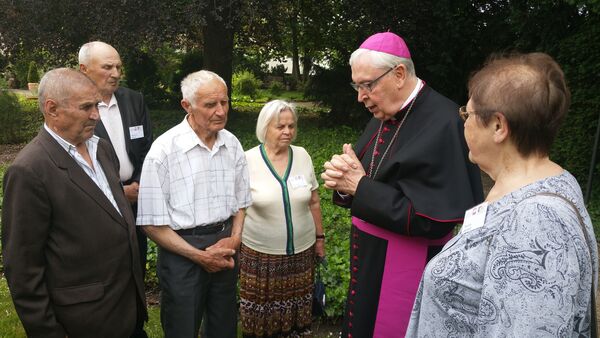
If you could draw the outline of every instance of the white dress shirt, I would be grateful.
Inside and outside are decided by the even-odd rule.
[[[226,220],[243,208],[250,206],[251,200],[247,162],[241,145],[236,137],[225,129],[218,132],[216,141],[211,150],[204,145],[189,125],[186,117],[182,122],[169,130],[155,140],[145,159],[142,169],[138,199],[137,225],[168,225],[174,230],[186,229]]]
[[[127,150],[125,142],[125,136],[122,119],[115,95],[113,94],[108,105],[102,101],[98,104],[99,112],[102,122],[108,134],[119,161],[120,165],[119,173],[121,182],[124,182],[130,179],[134,171],[134,167],[127,153]]]

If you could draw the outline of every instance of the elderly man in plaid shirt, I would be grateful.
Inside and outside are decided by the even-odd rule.
[[[161,320],[165,337],[197,337],[201,322],[205,318],[203,337],[236,337],[237,323],[236,291],[237,271],[236,252],[240,244],[245,210],[251,203],[247,164],[241,144],[235,136],[225,129],[229,101],[225,81],[215,73],[203,70],[188,75],[181,84],[183,98],[181,104],[187,114],[183,121],[156,139],[144,161],[140,182],[137,225],[143,227],[148,236],[159,245],[157,272],[161,287]]]

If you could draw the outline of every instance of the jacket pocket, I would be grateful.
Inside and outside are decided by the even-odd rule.
[[[90,302],[102,298],[104,295],[104,287],[102,283],[99,282],[85,285],[60,288],[55,288],[50,292],[53,302],[58,305],[70,305],[80,303]]]

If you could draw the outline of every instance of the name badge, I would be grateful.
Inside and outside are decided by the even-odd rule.
[[[288,179],[289,184],[295,189],[308,186],[304,176],[302,175],[295,175],[297,176],[293,176]]]
[[[135,126],[129,127],[130,137],[131,141],[132,140],[145,137],[144,136],[144,132],[142,124],[141,125]]]
[[[466,211],[465,214],[463,224],[461,228],[460,233],[464,233],[478,228],[484,225],[486,215],[489,203],[488,202],[484,202]]]

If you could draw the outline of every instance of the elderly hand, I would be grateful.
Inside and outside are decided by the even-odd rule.
[[[126,197],[129,201],[131,203],[133,203],[137,202],[138,197],[139,185],[137,182],[133,182],[132,184],[126,185],[123,186],[124,193]]]
[[[238,250],[241,243],[241,240],[239,236],[230,236],[232,237],[228,237],[220,239],[219,241],[212,245],[206,248],[207,251],[216,248],[225,248],[234,250]]]
[[[325,256],[325,244],[324,246],[325,241],[322,239],[317,239],[315,245],[315,255],[320,258],[324,258]]]
[[[362,177],[365,176],[365,172],[359,160],[353,150],[350,144],[343,144],[343,154],[338,155],[334,155],[330,161],[325,162],[324,166],[325,170],[321,175],[321,177],[324,181],[325,187],[329,189],[334,189],[346,194],[354,195],[359,182]]]
[[[207,272],[211,273],[234,268],[235,262],[233,257],[236,251],[228,248],[217,248],[213,245],[211,248],[204,251],[199,250],[198,255],[195,255],[192,259],[193,262],[202,266]]]

